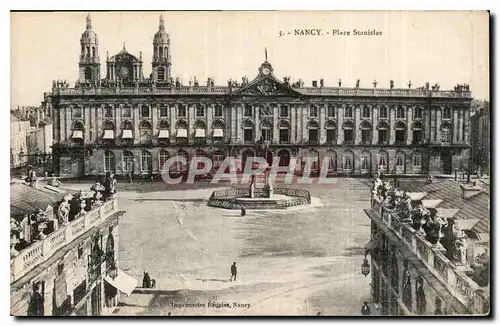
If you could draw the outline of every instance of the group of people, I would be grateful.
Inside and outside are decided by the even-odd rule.
[[[142,285],[143,288],[155,288],[156,286],[156,280],[150,277],[149,273],[144,271],[144,273]]]

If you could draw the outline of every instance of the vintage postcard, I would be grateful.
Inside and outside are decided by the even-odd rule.
[[[489,12],[474,11],[346,11],[96,12],[11,12],[10,217],[10,281],[11,315],[19,316],[487,316],[490,312],[490,185]]]

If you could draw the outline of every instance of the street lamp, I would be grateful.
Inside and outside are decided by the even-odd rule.
[[[365,277],[365,279],[370,272],[370,266],[367,257],[368,251],[366,251],[365,254],[364,261],[363,259],[363,264],[361,266],[361,272]]]

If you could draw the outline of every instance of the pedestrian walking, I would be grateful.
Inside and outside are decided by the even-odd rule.
[[[369,315],[371,314],[371,310],[369,306],[367,301],[364,301],[363,305],[361,309],[362,316],[363,315]]]
[[[151,287],[154,288],[156,287],[156,281],[157,280],[153,279],[151,281]]]
[[[241,216],[245,216],[246,214],[246,210],[244,206],[241,206]]]
[[[230,281],[232,282],[234,276],[234,281],[236,281],[237,273],[237,271],[236,262],[233,262],[233,265],[231,267],[231,274]]]

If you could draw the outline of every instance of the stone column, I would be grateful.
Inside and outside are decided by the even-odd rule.
[[[394,127],[396,119],[396,107],[395,105],[391,105],[389,109],[390,110],[389,113],[390,117],[389,122],[389,144],[394,144],[395,140],[395,132]]]
[[[194,138],[195,126],[194,127],[195,119],[195,105],[191,104],[188,104],[187,107],[187,112],[188,132],[187,130],[188,136],[188,143],[192,143],[192,142]]]
[[[359,144],[361,141],[361,131],[359,127],[360,126],[361,110],[361,105],[355,105],[354,116],[354,128],[353,132],[354,138],[354,142],[355,144]]]
[[[116,105],[114,110],[115,112],[115,139],[122,135],[120,135],[122,118],[122,105]]]
[[[408,145],[412,144],[413,140],[413,135],[411,127],[413,122],[413,107],[411,106],[409,106],[407,110],[407,125],[406,134],[407,132],[406,144]]]
[[[305,141],[309,141],[308,135],[308,131],[307,126],[309,118],[309,112],[310,106],[306,106],[302,111],[301,125],[302,129],[302,139]]]
[[[274,105],[272,108],[273,112],[273,143],[275,144],[279,143],[279,133],[278,128],[279,114],[279,110],[278,105]]]
[[[136,103],[135,108],[133,105],[132,109],[133,121],[134,129],[133,133],[134,131],[133,138],[134,136],[133,143],[135,144],[139,144],[140,140],[139,129],[139,119],[140,105]]]
[[[236,116],[236,110],[239,108],[237,107],[242,105],[241,103],[237,103],[232,105],[234,106],[229,110],[230,117],[231,133],[230,138],[231,136],[231,141],[232,143],[236,142],[236,123],[237,125]]]
[[[207,137],[211,136],[212,129],[213,111],[214,104],[208,104],[206,107],[206,113],[207,129],[206,134],[207,132]],[[224,137],[226,136],[225,134]]]
[[[295,122],[296,132],[295,130],[296,135],[295,137],[296,143],[299,143],[303,141],[302,134],[302,114],[305,109],[303,105],[299,103],[295,110],[296,124]]]
[[[372,144],[377,144],[378,142],[378,131],[377,127],[378,123],[378,115],[379,107],[380,106],[376,105],[373,107],[372,118]]]
[[[297,116],[296,118],[297,110],[296,105],[291,105],[290,108],[290,141],[293,145],[294,144],[296,143],[297,121]]]
[[[255,141],[257,141],[259,140],[261,136],[260,125],[260,115],[259,108],[254,105],[253,108],[255,119],[255,132],[254,137],[255,135]]]
[[[175,130],[176,114],[177,106],[173,104],[166,104],[168,108],[169,112],[168,113],[169,116],[168,117],[170,121],[169,123],[170,127],[169,134],[169,138],[171,139],[176,137],[176,128]],[[177,155],[175,154],[177,153],[173,154],[171,155]]]
[[[319,144],[324,144],[326,141],[326,130],[324,127],[326,119],[326,107],[325,105],[321,105],[320,107],[319,105]]]
[[[69,106],[65,106],[64,109],[64,140],[70,140],[72,135],[71,132],[71,109]]]
[[[158,104],[153,105],[150,106],[151,114],[152,133],[152,137],[155,138],[159,135],[157,134],[158,128],[158,112],[159,108]]]
[[[82,106],[84,122],[85,129],[84,140],[89,144],[93,142],[91,129],[95,127],[94,126],[91,121],[91,108],[88,106]]]
[[[435,132],[436,142],[440,143],[441,141],[441,127],[440,129],[442,122],[442,109],[440,108],[436,108],[435,110],[436,114],[435,121]],[[452,136],[454,131],[452,129]]]
[[[343,140],[343,130],[342,128],[344,113],[345,108],[342,106],[341,105],[338,109],[337,116],[338,117],[337,120],[338,121],[337,128],[337,144],[340,145],[342,144]],[[337,153],[338,157],[341,157],[341,153]],[[337,166],[340,167],[340,165]]]
[[[465,129],[464,138],[464,142],[469,145],[471,144],[470,135],[471,130],[470,125],[470,113],[471,109],[470,106],[466,108],[464,123],[465,125],[464,131]]]
[[[458,143],[459,141],[459,133],[460,135],[459,128],[459,113],[457,109],[458,108],[453,108],[452,123],[453,127],[452,138],[452,143]]]
[[[95,139],[97,140],[98,138],[102,136],[103,131],[102,126],[103,128],[103,112],[105,105],[99,105],[101,106],[96,106],[95,110],[97,111],[97,119],[94,124],[94,128],[96,131]]]

